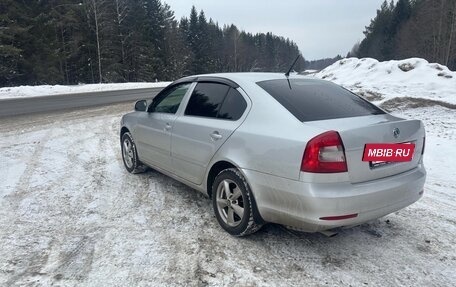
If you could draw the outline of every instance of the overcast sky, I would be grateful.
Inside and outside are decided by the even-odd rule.
[[[225,24],[234,24],[241,30],[254,33],[259,32],[271,32],[278,35],[290,38],[298,45],[304,57],[309,60],[335,56],[339,54],[344,56],[358,40],[362,40],[364,28],[370,23],[370,19],[374,17],[383,0],[268,0],[172,0],[164,0],[175,11],[176,19],[180,19],[183,16],[189,16],[192,5],[196,7],[198,11],[203,10],[207,18],[211,18],[221,26]]]

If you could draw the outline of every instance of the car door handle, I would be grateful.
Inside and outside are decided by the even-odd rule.
[[[214,131],[214,132],[210,134],[210,135],[212,139],[213,140],[215,141],[221,139],[223,137],[218,131]]]
[[[172,127],[169,123],[166,123],[164,129],[165,131],[169,131]]]

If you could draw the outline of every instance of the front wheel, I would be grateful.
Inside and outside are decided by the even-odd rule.
[[[256,208],[249,186],[243,176],[237,169],[231,168],[222,171],[217,176],[212,187],[212,192],[213,206],[215,213],[217,219],[222,228],[232,235],[237,236],[243,236],[251,234],[255,232],[261,228],[261,224],[254,219],[253,209]]]
[[[137,154],[136,146],[130,133],[131,132],[127,132],[122,135],[121,142],[122,156],[124,165],[128,172],[133,173],[140,173],[146,171],[147,167],[139,161]]]

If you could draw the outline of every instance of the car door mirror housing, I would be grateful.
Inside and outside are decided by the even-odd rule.
[[[147,101],[145,100],[140,100],[135,103],[135,111],[146,111],[147,109]]]

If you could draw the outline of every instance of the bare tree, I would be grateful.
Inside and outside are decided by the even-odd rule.
[[[128,2],[125,0],[115,0],[116,15],[117,15],[116,19],[118,28],[118,36],[120,40],[121,50],[121,61],[124,65],[125,61],[125,36],[124,36],[122,27],[124,21],[127,16],[128,12],[128,6],[126,2]]]
[[[94,28],[96,40],[96,46],[98,62],[98,71],[99,81],[101,84],[102,80],[102,71],[101,56],[100,41],[99,16],[100,18],[99,11],[99,6],[101,6],[101,0],[86,0],[85,3],[87,9],[89,22],[89,26],[92,20],[94,21]]]
[[[440,61],[440,48],[442,45],[442,29],[443,19],[445,15],[445,8],[444,10],[446,0],[440,0],[439,18],[439,22],[437,35],[433,35],[433,55],[434,61]]]
[[[454,5],[453,5],[451,22],[450,26],[450,30],[447,48],[446,55],[444,63],[447,66],[450,58],[450,54],[452,47],[452,42],[454,37],[456,22],[456,1],[454,1]]]

